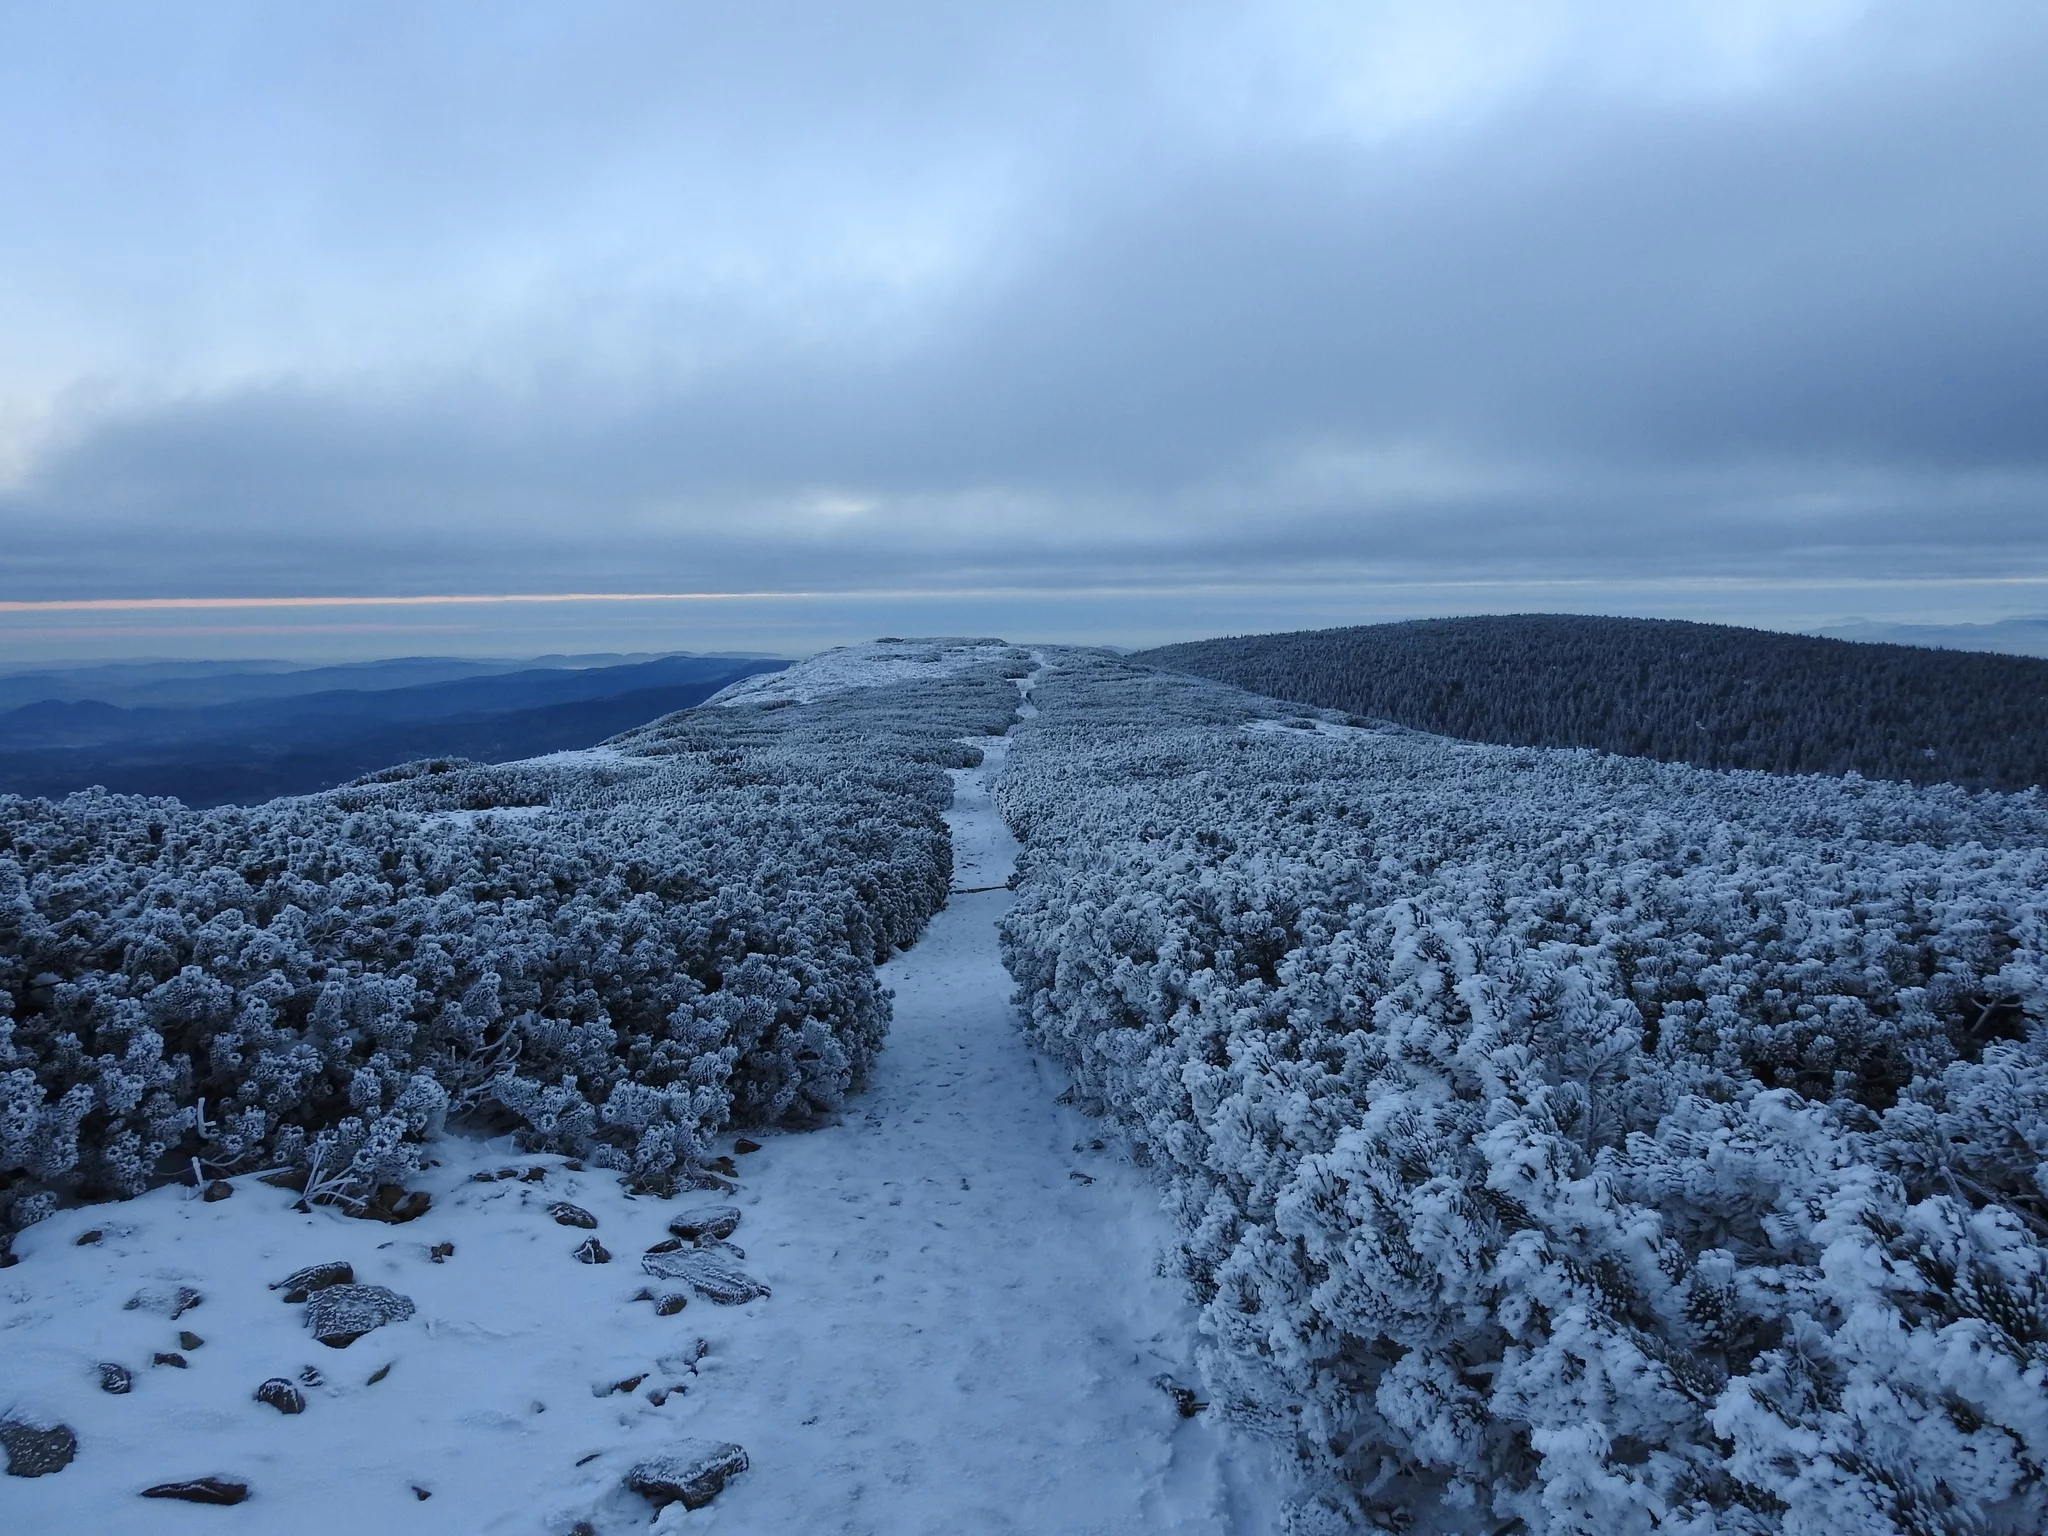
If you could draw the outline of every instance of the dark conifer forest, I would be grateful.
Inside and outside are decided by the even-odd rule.
[[[1582,747],[1707,767],[1836,774],[2014,790],[2048,782],[2048,660],[1834,640],[1685,621],[1529,614],[1444,619],[1217,639],[1162,647],[1135,658],[1306,705],[1339,709],[1458,738],[1515,746]]]

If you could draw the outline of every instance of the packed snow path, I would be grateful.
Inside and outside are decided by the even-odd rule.
[[[996,741],[981,769],[962,771],[952,813],[957,893],[915,948],[886,967],[896,1014],[871,1087],[836,1128],[777,1136],[745,1163],[744,1238],[753,1269],[777,1289],[729,1348],[717,1406],[702,1424],[748,1447],[755,1469],[692,1521],[730,1532],[989,1533],[1265,1532],[1277,1525],[1277,1507],[1254,1452],[1205,1415],[1184,1419],[1155,1378],[1185,1375],[1191,1321],[1175,1286],[1154,1273],[1165,1229],[1156,1191],[1134,1169],[1091,1147],[1092,1122],[1055,1104],[1061,1088],[1017,1035],[995,932],[1016,847],[988,799],[1009,743]]]

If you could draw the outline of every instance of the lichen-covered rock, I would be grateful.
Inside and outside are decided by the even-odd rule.
[[[67,1425],[41,1427],[13,1419],[0,1419],[0,1446],[6,1453],[6,1470],[9,1475],[27,1478],[59,1472],[73,1460],[77,1449],[77,1436]]]
[[[145,1287],[133,1295],[124,1305],[124,1310],[141,1310],[153,1312],[174,1320],[201,1304],[204,1298],[200,1292],[188,1286],[178,1285],[158,1285]]]
[[[249,1497],[248,1484],[229,1479],[209,1476],[160,1484],[144,1489],[141,1496],[147,1498],[178,1500],[197,1504],[227,1506],[239,1504]]]
[[[729,1204],[699,1208],[679,1214],[668,1223],[668,1229],[675,1237],[690,1241],[705,1239],[722,1239],[730,1236],[741,1222],[740,1209]]]
[[[583,1229],[595,1229],[598,1225],[597,1219],[592,1213],[568,1201],[557,1201],[548,1206],[548,1213],[557,1224]]]
[[[710,1503],[731,1478],[749,1469],[746,1452],[734,1443],[691,1439],[669,1454],[652,1457],[635,1464],[626,1474],[625,1486],[660,1508],[679,1502],[687,1509],[696,1510]]]
[[[254,1393],[255,1400],[270,1405],[285,1415],[296,1415],[302,1413],[306,1406],[304,1397],[300,1389],[285,1377],[273,1377],[263,1382]]]
[[[765,1284],[700,1252],[684,1250],[671,1253],[643,1255],[642,1269],[655,1277],[683,1281],[707,1299],[722,1305],[739,1304],[770,1295],[770,1290]]]
[[[314,1293],[307,1302],[305,1321],[317,1340],[333,1348],[345,1347],[375,1328],[411,1317],[415,1309],[410,1299],[383,1286],[346,1284],[332,1286]]]
[[[269,1290],[283,1290],[285,1302],[294,1304],[306,1301],[311,1294],[331,1287],[352,1284],[355,1278],[352,1265],[346,1261],[330,1261],[305,1267],[270,1285]]]

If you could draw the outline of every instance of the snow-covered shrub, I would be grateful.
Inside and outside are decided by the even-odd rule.
[[[0,797],[0,1234],[72,1199],[132,1195],[197,1160],[211,1172],[291,1164],[340,1197],[361,1197],[411,1170],[421,1142],[452,1115],[519,1132],[529,1145],[577,1153],[655,1187],[676,1178],[727,1122],[799,1120],[831,1111],[863,1080],[886,1028],[889,1006],[874,965],[915,938],[945,898],[951,867],[945,766],[978,760],[957,738],[1001,730],[1016,710],[1007,650],[924,681],[838,693],[814,703],[692,710],[619,738],[612,750],[489,767],[444,760],[402,766],[320,795],[215,811],[91,791],[56,802]]]
[[[1364,1520],[1428,1493],[1488,1531],[2035,1532],[2048,1514],[2048,801],[1887,783],[1718,772],[1576,751],[1481,747],[1407,732],[1351,729],[1222,686],[1067,652],[1042,675],[996,797],[1027,846],[1003,942],[1030,1033],[1165,1180],[1181,1233],[1178,1256],[1201,1307],[1212,1390],[1227,1412],[1278,1437]]]

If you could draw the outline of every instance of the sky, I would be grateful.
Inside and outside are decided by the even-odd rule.
[[[1457,611],[1619,611],[1799,628],[1857,618],[1955,624],[2048,611],[2048,11],[2035,0],[1439,0],[970,4],[682,3],[0,3],[0,660],[62,655],[344,655],[676,648],[797,650],[885,633],[961,632],[1126,643]]]

